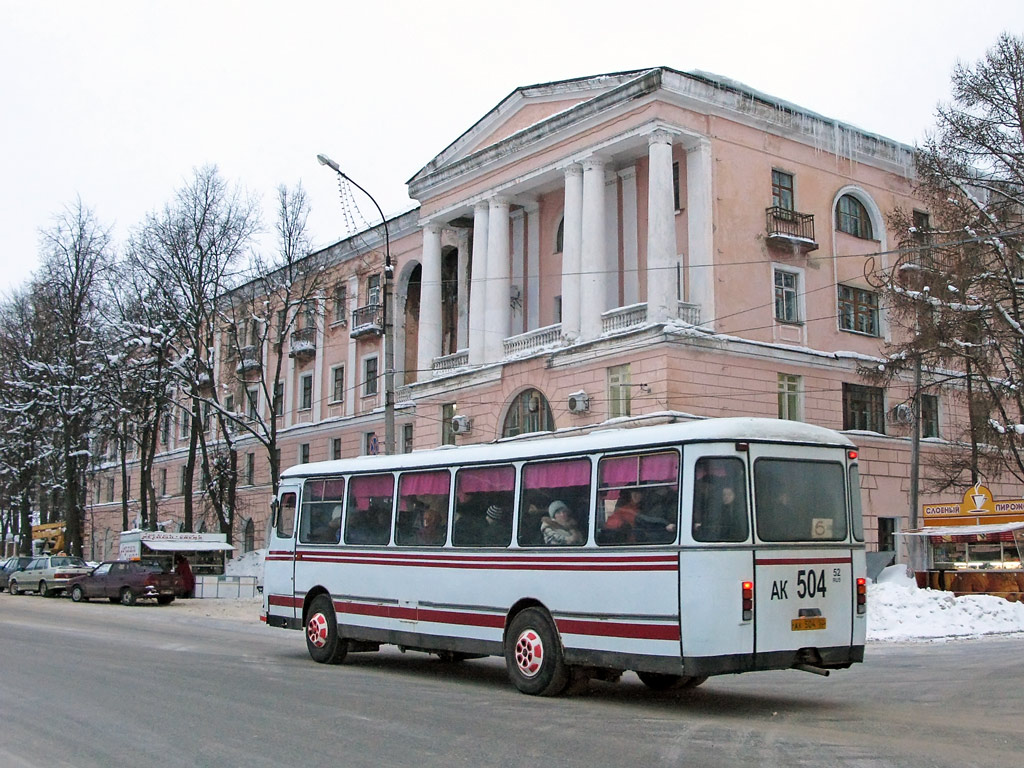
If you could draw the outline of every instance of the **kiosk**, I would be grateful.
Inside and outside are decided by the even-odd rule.
[[[208,575],[223,575],[225,568],[225,554],[235,548],[226,542],[226,533],[174,533],[136,530],[120,532],[119,559],[136,559],[145,558],[159,561],[169,570],[173,570],[175,556],[181,554],[188,560],[193,573],[198,577]]]

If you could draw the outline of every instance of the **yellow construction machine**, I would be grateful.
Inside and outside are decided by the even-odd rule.
[[[63,552],[65,544],[65,525],[62,521],[52,523],[32,526],[32,537],[33,541],[40,541],[40,553],[43,554]]]

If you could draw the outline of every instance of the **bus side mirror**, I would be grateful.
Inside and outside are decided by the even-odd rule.
[[[270,524],[272,529],[276,530],[278,522],[278,517],[280,506],[280,501],[275,497],[271,502],[271,519]]]

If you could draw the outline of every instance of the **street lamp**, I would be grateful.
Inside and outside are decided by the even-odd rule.
[[[393,324],[391,318],[391,285],[393,273],[390,251],[390,240],[387,220],[375,198],[364,188],[353,180],[341,170],[338,164],[324,154],[317,154],[319,163],[330,168],[342,178],[365,194],[377,209],[381,217],[384,231],[385,249],[385,259],[382,315],[384,335],[384,370],[385,406],[385,454],[390,455],[395,453],[394,384],[394,345]]]

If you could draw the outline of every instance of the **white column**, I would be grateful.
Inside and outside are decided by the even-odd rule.
[[[510,214],[511,220],[511,279],[510,288],[513,294],[518,291],[519,301],[517,307],[511,308],[511,331],[513,335],[521,333],[525,330],[523,305],[525,298],[524,280],[525,264],[525,210],[520,208]]]
[[[619,235],[618,198],[618,177],[615,171],[605,171],[605,219],[606,265],[604,282],[606,287],[605,310],[620,307]]]
[[[674,205],[672,185],[672,137],[668,132],[658,130],[649,137],[648,212],[647,291],[648,319],[655,322],[665,322],[677,316],[675,261],[676,254]]]
[[[634,166],[618,171],[622,187],[622,210],[623,288],[623,305],[628,306],[640,302],[639,279],[639,246],[636,171]]]
[[[489,219],[489,210],[487,201],[479,201],[474,208],[473,246],[472,251],[472,272],[469,303],[469,363],[476,365],[483,364],[485,360],[485,346],[484,337],[486,304],[488,227]]]
[[[457,329],[456,350],[468,349],[469,308],[467,298],[469,294],[470,232],[468,228],[462,228],[457,231],[458,264],[457,291],[458,296],[457,309]]]
[[[312,400],[312,423],[318,423],[321,419],[321,403],[324,399],[321,394],[324,390],[323,375],[325,350],[324,345],[324,340],[326,321],[326,299],[321,299],[314,302],[316,320],[315,343],[316,355],[314,361]]]
[[[712,183],[713,165],[710,140],[701,139],[696,147],[689,150],[686,159],[688,244],[689,267],[687,276],[688,286],[687,300],[700,306],[701,322],[713,322],[715,315],[715,306],[713,258],[713,202]]]
[[[607,266],[605,216],[606,212],[604,167],[604,159],[592,156],[583,162],[582,248],[582,265],[580,283],[580,327],[581,337],[586,340],[598,338],[602,331],[601,314],[605,309]]]
[[[488,228],[485,342],[485,355],[487,363],[502,360],[504,354],[503,341],[509,334],[511,316],[510,297],[510,253],[509,230],[509,202],[506,198],[498,196],[490,199]]]
[[[540,327],[540,228],[539,203],[535,201],[526,203],[527,220],[526,249],[527,253],[525,306],[526,310],[526,330],[533,330]]]
[[[357,345],[355,340],[347,335],[347,352],[345,378],[346,391],[345,396],[345,415],[352,416],[356,413],[356,403],[360,395],[359,384],[363,373],[358,370]],[[359,287],[359,276],[353,276],[348,279],[347,290],[347,296],[354,307],[360,306]],[[353,314],[349,311],[349,323]],[[404,357],[400,363],[404,369]],[[408,381],[408,374],[406,374],[406,381]]]
[[[426,381],[431,377],[432,361],[441,354],[441,225],[431,221],[423,228],[423,240],[418,341],[417,380]]]
[[[573,341],[580,336],[580,275],[582,264],[582,215],[583,181],[582,168],[574,163],[565,170],[565,195],[563,229],[561,324],[562,336]]]

